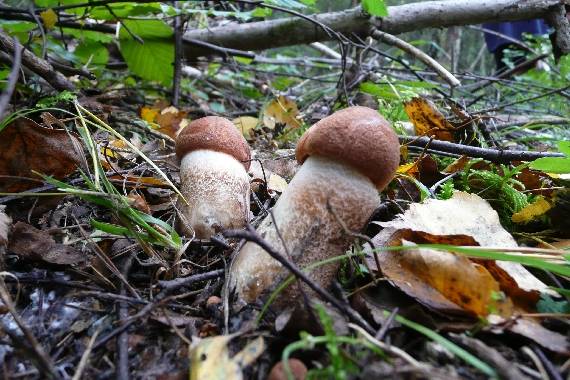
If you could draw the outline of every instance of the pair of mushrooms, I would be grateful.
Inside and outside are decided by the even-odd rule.
[[[301,137],[296,150],[296,158],[302,165],[273,208],[273,217],[267,216],[258,228],[260,235],[279,251],[302,268],[310,264],[343,254],[354,239],[346,230],[357,232],[363,228],[380,201],[378,191],[383,189],[391,180],[399,162],[399,142],[389,123],[374,110],[357,106],[343,109],[316,123]],[[192,122],[177,138],[176,151],[181,160],[181,191],[189,203],[179,202],[179,207],[186,221],[200,238],[206,238],[224,228],[241,228],[247,223],[249,214],[249,179],[246,171],[249,167],[250,151],[245,140],[231,122],[219,117],[207,117]],[[242,247],[231,264],[229,289],[235,290],[238,305],[252,303],[269,292],[290,274],[287,270],[256,244],[249,242]],[[322,286],[328,286],[337,272],[338,265],[322,265],[311,272],[311,277]],[[292,285],[281,298],[286,302],[296,298],[299,289]],[[187,228],[182,228],[183,232],[192,232]]]

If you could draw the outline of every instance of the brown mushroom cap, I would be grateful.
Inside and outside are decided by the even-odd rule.
[[[317,155],[348,164],[370,178],[378,189],[382,189],[390,182],[399,163],[400,149],[398,138],[388,122],[376,111],[367,107],[355,106],[338,111],[316,123],[306,131],[299,141],[296,150],[297,162],[302,163],[311,155]]]
[[[250,165],[251,153],[248,143],[231,121],[222,117],[212,116],[207,116],[193,121],[179,133],[176,139],[176,154],[180,160],[188,153],[197,150],[211,150],[228,154],[232,156],[243,164],[246,170],[249,170]]]

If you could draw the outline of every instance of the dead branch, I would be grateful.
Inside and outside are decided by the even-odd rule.
[[[482,158],[493,162],[502,163],[507,163],[513,161],[531,161],[543,157],[565,157],[561,154],[552,152],[538,152],[511,150],[504,150],[484,148],[459,144],[438,140],[431,139],[425,136],[419,137],[414,137],[400,136],[399,138],[401,143],[406,145],[410,148],[423,149],[427,147],[431,148],[435,151],[460,155],[464,155],[476,158]]]
[[[22,46],[17,40],[15,41],[7,34],[3,31],[0,30],[0,49],[13,55],[17,48],[22,50],[22,64],[29,69],[41,77],[55,89],[60,91],[65,90],[73,91],[75,87],[64,75],[54,69],[52,65],[47,61],[36,56],[30,51],[22,47]]]
[[[554,6],[563,4],[564,0],[530,0],[522,2],[518,0],[498,0],[494,1],[476,0],[467,2],[462,0],[415,2],[399,6],[388,7],[389,16],[382,19],[371,18],[358,7],[344,11],[318,14],[311,17],[314,21],[325,25],[340,34],[348,35],[353,33],[367,35],[372,26],[386,33],[397,34],[432,27],[444,27],[482,23],[491,20],[495,22],[519,20],[546,17]],[[223,47],[244,50],[262,50],[271,48],[331,40],[331,36],[324,30],[308,20],[299,18],[284,18],[274,20],[232,25],[191,31],[185,34],[185,40],[198,40]],[[211,54],[211,52],[186,44],[186,56],[195,56]]]

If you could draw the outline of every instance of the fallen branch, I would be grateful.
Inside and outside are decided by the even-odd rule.
[[[459,144],[438,140],[431,139],[425,136],[419,137],[415,137],[399,136],[400,142],[409,148],[424,149],[428,147],[436,151],[460,155],[464,155],[476,158],[482,158],[489,161],[500,163],[508,163],[512,161],[532,161],[539,158],[546,157],[564,157],[562,153],[546,152],[538,152],[511,150],[504,150],[484,148]]]
[[[372,27],[393,35],[433,27],[444,27],[477,24],[491,20],[495,22],[542,18],[547,16],[553,7],[564,3],[564,0],[496,0],[492,1],[480,0],[465,1],[461,0],[426,1],[388,7],[388,16],[382,19],[371,18],[358,7],[340,12],[324,13],[310,16],[313,20],[324,25],[340,34],[348,35],[353,34],[368,35]],[[185,35],[185,40],[199,40],[223,47],[244,50],[263,50],[271,48],[331,40],[335,38],[309,20],[298,18],[283,18],[274,20],[230,25],[189,31]],[[188,45],[186,45],[186,57],[212,54],[207,50]]]
[[[47,61],[36,56],[32,52],[25,48],[16,40],[14,40],[7,34],[4,31],[0,30],[0,49],[14,55],[15,49],[22,49],[22,64],[30,70],[41,77],[55,89],[60,91],[65,90],[75,91],[75,86],[62,74],[54,69],[52,65]]]

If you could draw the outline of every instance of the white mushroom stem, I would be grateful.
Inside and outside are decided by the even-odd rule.
[[[347,165],[317,156],[311,156],[304,163],[278,201],[272,211],[278,228],[287,249],[283,246],[271,217],[267,216],[258,229],[259,233],[275,248],[284,255],[288,252],[292,261],[302,268],[313,263],[344,254],[355,238],[344,231],[338,220],[342,220],[350,231],[357,232],[361,230],[377,206],[380,201],[377,189],[367,177]],[[247,242],[233,261],[230,271],[229,291],[235,289],[237,296],[237,306],[253,302],[263,294],[273,290],[284,279],[289,275],[288,271],[256,244]],[[338,270],[338,264],[328,264],[312,271],[310,276],[322,286],[328,286]],[[279,297],[280,302],[292,302],[299,290],[293,285]],[[334,212],[330,212],[327,203]]]
[[[181,192],[189,203],[178,200],[177,206],[180,213],[180,228],[186,235],[191,236],[194,230],[197,238],[209,238],[223,228],[243,228],[249,219],[249,177],[243,165],[231,155],[211,150],[196,150],[185,155],[181,161],[180,172]]]

